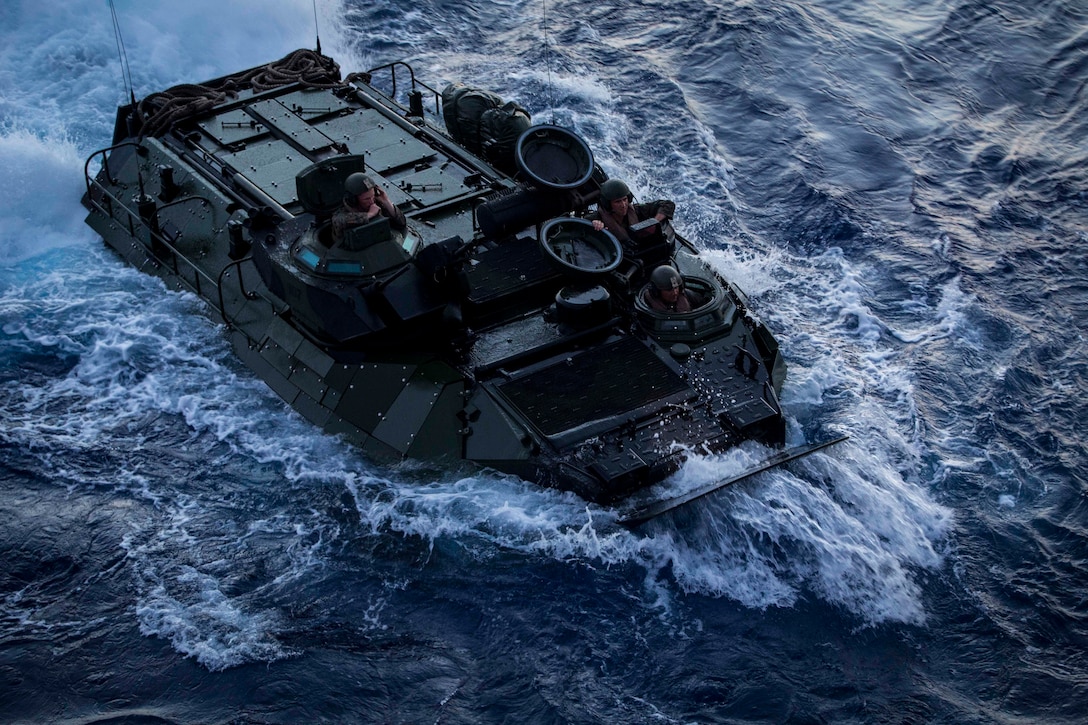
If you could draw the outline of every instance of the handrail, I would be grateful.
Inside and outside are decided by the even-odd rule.
[[[244,276],[241,266],[243,262],[252,260],[252,254],[233,261],[221,269],[217,282],[217,289],[219,300],[219,310],[224,323],[228,329],[233,329],[234,325],[232,321],[228,316],[226,310],[226,306],[223,294],[223,278],[231,268],[237,268],[237,275],[239,288],[244,299],[249,300],[256,299],[259,295],[255,292],[251,293],[246,290],[244,282]],[[267,298],[265,299],[275,311],[275,304]]]
[[[118,205],[125,213],[130,236],[134,238],[136,228],[145,228],[153,245],[157,245],[169,252],[171,259],[164,259],[152,249],[152,254],[162,262],[170,262],[175,275],[189,288],[200,296],[204,297],[199,281],[202,277],[209,285],[217,285],[217,281],[185,257],[170,241],[167,237],[142,218],[120,199],[105,188],[97,179],[89,180],[88,189],[93,184],[96,189],[100,190],[103,197]],[[106,217],[120,221],[112,214],[112,208],[106,208],[89,191],[86,202]],[[183,276],[178,266],[179,257],[194,273],[195,286],[187,277]]]
[[[244,277],[240,265],[252,256],[233,261],[221,270],[217,279],[213,279],[210,275],[192,262],[172,244],[166,236],[156,230],[117,197],[109,192],[96,178],[89,181],[102,192],[103,196],[115,203],[125,211],[130,232],[129,236],[135,240],[135,228],[140,227],[146,229],[153,244],[169,253],[170,259],[165,259],[153,249],[149,249],[155,260],[170,264],[173,272],[181,284],[214,306],[229,329],[235,326],[228,314],[223,293],[223,278],[227,271],[233,267],[238,267],[238,279],[239,289],[243,297],[250,300],[260,298],[267,302],[275,313],[277,306],[277,301],[262,293],[248,291],[245,286]],[[111,219],[117,218],[93,196],[88,194],[87,201],[95,210]],[[182,273],[177,264],[180,258],[193,273],[193,281]],[[201,278],[216,289],[216,295],[205,295],[200,282]]]
[[[89,167],[94,158],[100,155],[103,155],[102,168],[105,173],[107,181],[111,184],[117,183],[110,173],[108,164],[109,160],[109,153],[125,146],[132,146],[138,149],[142,147],[142,143],[135,141],[126,141],[101,149],[90,154],[84,164],[84,170],[86,189],[89,195],[91,188],[91,183],[93,178],[89,171]]]

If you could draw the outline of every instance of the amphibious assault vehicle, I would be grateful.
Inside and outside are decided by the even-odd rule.
[[[198,85],[175,87],[118,108],[113,144],[87,159],[85,204],[90,226],[129,263],[203,299],[224,322],[238,356],[298,412],[321,427],[354,442],[377,461],[415,458],[471,461],[603,503],[613,503],[674,473],[690,453],[720,452],[750,439],[782,447],[786,431],[779,395],[786,369],[774,337],[750,312],[740,291],[703,262],[697,250],[664,222],[646,243],[624,244],[586,220],[607,180],[586,141],[568,128],[531,124],[525,110],[484,91],[454,84],[440,92],[419,81],[410,67],[399,62],[342,78],[337,63],[318,52],[301,49],[276,62]],[[406,217],[407,231],[396,230],[386,215],[335,235],[331,219],[344,202],[345,181],[355,173],[365,173]],[[666,264],[678,269],[693,305],[688,312],[659,311],[647,293],[653,269]]]

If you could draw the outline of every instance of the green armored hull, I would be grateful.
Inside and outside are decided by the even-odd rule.
[[[128,263],[202,297],[227,328],[238,356],[301,414],[326,430],[352,441],[377,460],[420,459],[476,462],[600,502],[614,502],[675,472],[689,452],[718,452],[752,439],[779,447],[784,441],[784,417],[777,398],[786,369],[772,335],[747,311],[741,293],[702,262],[696,250],[665,225],[649,244],[625,245],[580,217],[595,206],[605,177],[584,140],[559,126],[531,126],[520,108],[482,96],[486,111],[473,119],[453,113],[470,94],[461,86],[439,94],[416,79],[410,68],[399,63],[342,79],[337,64],[316,52],[297,51],[281,61],[196,86],[179,86],[118,110],[114,145],[93,155],[87,162],[87,221]],[[335,236],[330,218],[342,202],[345,178],[358,171],[369,175],[406,217],[408,230],[400,233],[385,218]],[[651,269],[664,262],[677,268],[696,301],[690,312],[656,311],[644,294]]]

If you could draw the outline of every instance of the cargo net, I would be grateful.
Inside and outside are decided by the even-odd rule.
[[[259,92],[294,83],[310,88],[331,88],[341,86],[339,65],[333,60],[315,51],[299,49],[277,61],[205,84],[184,84],[147,96],[137,104],[136,111],[140,132],[143,136],[160,136],[176,122],[209,110],[236,97],[240,89],[249,88]]]

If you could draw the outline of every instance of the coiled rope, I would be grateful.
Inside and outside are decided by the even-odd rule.
[[[330,58],[308,49],[299,49],[272,63],[220,79],[210,84],[184,84],[147,96],[136,105],[136,115],[140,125],[140,133],[145,136],[161,136],[176,122],[209,110],[238,96],[238,91],[248,88],[260,92],[295,83],[307,88],[333,88],[341,86],[339,65]]]

